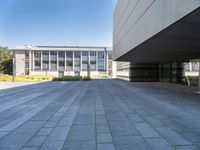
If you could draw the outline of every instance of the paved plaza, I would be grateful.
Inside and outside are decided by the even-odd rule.
[[[118,80],[94,80],[90,81],[64,82],[46,82],[38,84],[26,85],[19,87],[0,90],[0,150],[62,150],[132,150],[196,150],[200,149],[200,94],[195,93],[191,88],[165,83],[134,83]]]

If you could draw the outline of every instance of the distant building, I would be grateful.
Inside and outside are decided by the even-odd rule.
[[[14,57],[14,71],[15,75],[51,75],[56,77],[59,76],[63,76],[67,75],[74,76],[87,76],[89,70],[90,76],[107,75],[112,77],[112,48],[106,47],[90,47],[68,46],[17,46],[12,49]]]
[[[185,76],[198,76],[199,74],[199,64],[198,60],[194,60],[186,63],[184,63],[184,72]]]

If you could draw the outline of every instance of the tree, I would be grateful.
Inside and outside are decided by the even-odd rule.
[[[0,45],[0,73],[7,74],[12,74],[12,56],[8,48],[6,47],[1,47]]]

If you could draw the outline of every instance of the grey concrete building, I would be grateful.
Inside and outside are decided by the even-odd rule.
[[[115,61],[123,62],[123,66],[119,62],[117,68],[118,72],[117,75],[122,78],[126,78],[133,81],[162,81],[178,83],[182,82],[184,63],[182,62],[188,62],[192,59],[200,59],[200,0],[118,0],[117,5],[115,9],[113,23],[113,57]]]
[[[59,76],[69,75],[72,76],[87,76],[89,71],[91,76],[105,75],[112,76],[112,48],[108,47],[90,47],[68,46],[17,46],[12,49],[14,57],[14,71],[15,75],[51,75],[56,77]]]

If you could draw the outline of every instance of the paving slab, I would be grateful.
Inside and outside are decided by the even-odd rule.
[[[200,148],[200,94],[195,93],[187,87],[183,86],[164,83],[135,83],[119,80],[108,80],[98,80],[70,82],[64,84],[61,82],[48,82],[29,85],[24,85],[7,89],[0,90],[0,149],[5,150],[88,150],[167,150],[175,149],[180,150],[195,150]]]

